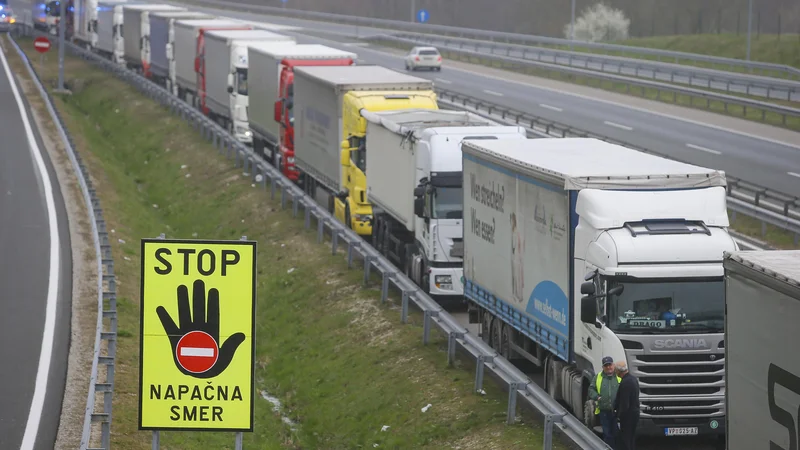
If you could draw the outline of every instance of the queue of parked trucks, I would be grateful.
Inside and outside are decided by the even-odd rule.
[[[480,324],[482,338],[508,360],[525,359],[544,369],[546,390],[589,426],[597,426],[587,391],[604,355],[625,361],[640,382],[642,413],[639,428],[642,433],[670,436],[726,434],[726,338],[726,286],[723,254],[740,250],[729,233],[724,172],[673,161],[593,139],[529,139],[523,127],[503,125],[472,113],[440,109],[432,81],[374,65],[357,65],[357,54],[325,46],[300,44],[257,23],[218,17],[181,7],[120,0],[74,0],[71,39],[151,79],[211,117],[329,209],[337,219],[362,236],[433,298],[466,300],[471,322]],[[786,318],[779,305],[765,310],[763,327]],[[782,371],[798,371],[796,360],[773,371],[783,384],[794,382]],[[758,393],[729,399],[744,405]],[[793,437],[782,448],[797,449],[797,428]],[[735,380],[751,375],[737,369]],[[737,301],[747,309],[748,297]],[[739,312],[737,324],[747,319]]]

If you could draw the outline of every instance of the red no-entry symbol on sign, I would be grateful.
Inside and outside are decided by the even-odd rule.
[[[205,372],[214,366],[218,358],[218,344],[211,335],[202,331],[193,331],[186,334],[179,340],[176,350],[178,361],[184,369],[192,373],[201,373]]]
[[[45,53],[50,50],[51,44],[47,37],[39,36],[34,41],[34,46],[37,52],[41,53]]]

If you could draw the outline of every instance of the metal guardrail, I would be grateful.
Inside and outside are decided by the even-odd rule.
[[[728,209],[759,220],[762,224],[762,234],[766,234],[763,224],[769,224],[787,231],[793,234],[795,244],[800,243],[800,198],[777,193],[737,179],[726,174],[727,184]],[[436,88],[439,103],[449,108],[461,109],[484,115],[488,118],[510,124],[522,126],[537,137],[590,137],[678,161],[687,162],[622,141],[592,133],[526,113],[501,106],[463,94],[440,88]]]
[[[728,93],[788,101],[800,101],[800,82],[791,80],[710,69],[639,59],[537,47],[417,33],[392,34],[392,36],[411,40],[421,44],[435,46],[454,47],[485,53],[566,66],[626,76],[650,79],[656,81],[687,85],[697,88],[711,89]]]
[[[767,74],[779,74],[787,78],[800,79],[800,69],[786,65],[691,53],[596,42],[572,41],[566,39],[524,34],[472,29],[450,26],[427,24],[318,12],[245,3],[240,0],[235,3],[224,0],[181,0],[186,2],[213,7],[233,8],[249,12],[361,26],[433,34],[450,35],[474,39],[533,45],[546,45],[562,47],[572,46],[596,51],[624,53],[630,55],[637,55],[643,58],[656,58],[660,61],[667,60],[677,63],[683,61],[695,64],[712,65],[750,72],[755,71]]]
[[[657,100],[670,100],[676,104],[681,96],[689,97],[692,107],[703,107],[710,110],[713,105],[723,104],[725,113],[734,114],[729,106],[737,106],[741,108],[741,115],[746,118],[750,117],[748,113],[754,111],[761,111],[760,120],[766,122],[769,114],[776,115],[781,119],[779,124],[788,127],[787,118],[794,119],[800,118],[800,109],[787,107],[765,102],[719,93],[647,80],[548,63],[494,54],[477,52],[461,48],[440,46],[439,51],[446,55],[455,55],[461,57],[466,57],[468,62],[473,58],[482,59],[500,63],[504,67],[520,67],[530,69],[536,69],[550,73],[572,76],[574,81],[581,79],[594,80],[627,86],[627,93],[635,93],[632,87],[638,87],[642,96],[647,97],[648,92],[656,91]],[[372,36],[363,39],[370,41],[387,42],[409,46],[417,45],[416,41],[384,34]],[[666,98],[661,93],[672,93],[672,99]],[[706,100],[699,104],[694,99]]]
[[[92,433],[92,424],[97,422],[101,424],[100,449],[110,449],[110,428],[112,417],[112,400],[114,384],[117,328],[116,303],[116,284],[113,258],[105,221],[99,199],[92,184],[89,172],[75,148],[74,142],[50,96],[26,55],[12,37],[10,41],[24,63],[41,96],[62,140],[76,176],[79,182],[89,216],[97,264],[98,284],[97,317],[91,373],[80,445],[81,450],[89,449]],[[103,405],[101,413],[94,413],[98,393],[103,393]],[[105,379],[100,381],[100,365],[105,365]],[[102,346],[106,342],[105,352]]]
[[[526,403],[545,417],[544,450],[552,449],[553,430],[561,431],[566,438],[583,449],[601,449],[608,448],[602,440],[518,369],[458,322],[390,262],[353,231],[346,227],[296,185],[248,148],[234,139],[226,130],[179,98],[142,76],[71,43],[66,43],[66,50],[116,76],[185,120],[224,155],[265,190],[269,189],[271,198],[280,197],[281,208],[285,209],[291,201],[292,215],[297,218],[302,206],[305,229],[312,228],[312,218],[316,220],[317,242],[323,243],[327,232],[333,254],[337,254],[340,246],[345,246],[348,265],[351,269],[357,256],[363,261],[364,283],[369,284],[373,269],[381,274],[381,303],[388,301],[390,287],[396,288],[401,293],[401,322],[406,323],[410,304],[416,305],[423,313],[423,344],[429,343],[432,325],[438,328],[448,339],[447,361],[450,365],[454,362],[457,349],[474,358],[476,365],[474,388],[480,392],[484,382],[484,375],[487,370],[508,389],[507,422],[512,424],[516,419],[517,402]],[[30,34],[38,34],[27,27]]]

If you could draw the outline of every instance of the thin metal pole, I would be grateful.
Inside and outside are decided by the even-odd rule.
[[[576,4],[576,0],[572,0],[571,3],[571,11],[570,34],[570,50],[574,49],[573,48],[573,42],[575,38],[574,32],[575,30],[575,20]]]
[[[750,61],[751,57],[751,45],[752,23],[752,16],[753,0],[749,0],[748,5],[748,22],[747,37],[747,41],[746,60]]]
[[[235,442],[235,450],[243,450],[243,434],[242,432],[238,432],[236,433]]]
[[[411,0],[410,5],[410,19],[411,23],[416,22],[416,2],[415,0]]]
[[[159,450],[160,448],[160,433],[158,430],[154,430],[152,436],[151,450]]]
[[[58,61],[59,68],[58,77],[58,82],[57,86],[58,90],[64,90],[64,59],[66,19],[66,6],[67,0],[60,0],[59,30],[59,38]]]

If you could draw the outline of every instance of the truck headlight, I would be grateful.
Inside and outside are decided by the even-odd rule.
[[[252,132],[249,130],[248,130],[244,131],[245,138],[246,137],[252,137]]]
[[[287,164],[294,164],[295,162],[295,158],[293,157],[287,157]]]
[[[435,284],[438,289],[445,290],[452,290],[453,288],[451,275],[435,275]]]
[[[366,214],[353,214],[353,220],[360,222],[370,222],[372,219],[372,215]]]

